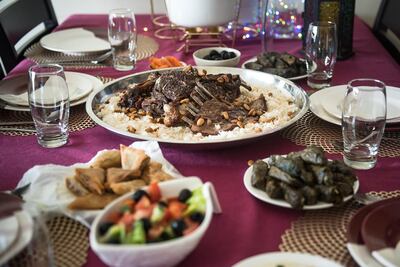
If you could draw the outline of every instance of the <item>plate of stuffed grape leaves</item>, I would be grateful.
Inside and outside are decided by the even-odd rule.
[[[317,209],[322,209],[340,205],[352,198],[359,188],[359,182],[357,177],[352,170],[341,161],[327,159],[322,148],[315,146],[311,146],[301,151],[292,152],[286,155],[272,155],[267,158],[255,161],[246,171],[244,175],[244,184],[249,193],[255,197],[265,202],[275,205],[288,208],[308,210]]]

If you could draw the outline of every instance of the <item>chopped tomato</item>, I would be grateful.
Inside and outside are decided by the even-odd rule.
[[[187,206],[187,205],[177,200],[171,200],[173,201],[169,201],[168,206],[169,215],[174,219],[178,219],[183,217],[183,213]]]
[[[125,212],[119,221],[119,223],[123,223],[126,227],[130,227],[133,223],[135,219],[133,214],[129,213],[130,212]]]
[[[151,202],[149,198],[146,196],[142,196],[138,202],[136,203],[135,208],[136,209],[145,209],[150,207],[151,206]]]
[[[115,223],[117,223],[119,220],[121,216],[121,213],[117,212],[111,212],[111,213],[107,215],[104,221]]]
[[[152,213],[152,209],[154,209],[151,207],[147,207],[149,208],[137,209],[136,210],[133,215],[135,220],[139,220],[145,218],[150,218]]]
[[[150,198],[153,203],[157,202],[161,200],[161,191],[159,187],[157,182],[152,182],[149,186],[147,191],[150,196]]]
[[[154,240],[158,238],[162,233],[163,232],[165,227],[162,225],[157,225],[155,226],[154,226],[149,229],[148,236],[149,240]]]
[[[125,200],[124,200],[122,204],[123,205],[128,206],[132,209],[133,208],[135,203],[133,199],[129,198]]]
[[[186,218],[184,219],[186,226],[186,227],[184,231],[183,230],[183,235],[187,235],[194,231],[199,225],[199,223],[195,222],[194,222],[188,218]]]

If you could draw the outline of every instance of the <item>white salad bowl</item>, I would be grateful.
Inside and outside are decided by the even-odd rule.
[[[99,235],[98,230],[99,225],[109,213],[117,210],[123,201],[132,197],[133,193],[129,193],[120,197],[108,205],[95,219],[91,227],[90,236],[90,243],[92,248],[105,264],[112,266],[158,267],[161,266],[167,267],[176,265],[186,257],[191,251],[195,249],[208,228],[212,218],[213,212],[220,214],[221,210],[212,184],[208,182],[203,184],[200,178],[190,178],[178,179],[160,183],[159,185],[163,198],[177,197],[180,191],[185,188],[192,190],[197,188],[203,185],[203,194],[206,200],[206,209],[204,219],[197,229],[185,236],[170,240],[156,243],[144,244],[106,244],[98,242]]]

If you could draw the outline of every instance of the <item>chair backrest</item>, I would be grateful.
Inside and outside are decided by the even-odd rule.
[[[400,65],[400,25],[399,20],[400,2],[399,0],[382,0],[377,16],[375,21],[373,30],[375,34],[378,38],[397,61]]]
[[[50,0],[0,0],[0,42],[1,46],[0,53],[0,71],[5,75],[22,60],[24,52],[28,46],[53,29],[58,25],[56,17]]]

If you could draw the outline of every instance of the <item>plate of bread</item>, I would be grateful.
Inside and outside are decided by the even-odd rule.
[[[133,142],[130,146],[120,145],[119,149],[104,150],[100,151],[87,163],[77,163],[70,166],[64,166],[51,164],[34,166],[25,173],[18,184],[17,188],[30,184],[29,189],[22,195],[25,201],[34,202],[47,212],[60,212],[77,220],[88,226],[101,209],[120,196],[136,190],[153,182],[161,182],[173,179],[185,178],[163,156],[158,143],[154,141]]]

